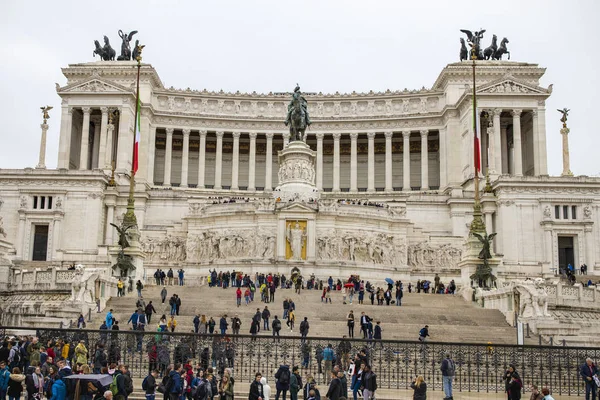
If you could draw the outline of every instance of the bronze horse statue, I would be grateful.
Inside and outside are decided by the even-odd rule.
[[[131,60],[131,51],[130,42],[132,39],[133,35],[134,35],[138,32],[136,31],[131,31],[130,33],[126,33],[121,30],[119,30],[119,36],[120,36],[122,40],[121,51],[121,55],[116,59],[119,60],[124,60],[126,61]]]
[[[300,98],[295,98],[292,102],[292,108],[290,122],[290,140],[293,141],[298,140],[305,141],[306,135],[305,131],[307,127],[307,123],[306,114],[302,106]]]
[[[494,34],[492,38],[492,42],[491,45],[484,50],[484,58],[485,60],[489,60],[493,58],[498,48],[497,41],[497,36]]]
[[[461,47],[460,52],[460,61],[467,60],[468,60],[468,50],[466,46],[465,40],[462,38],[460,38]]]
[[[110,46],[109,40],[107,36],[104,36],[104,43],[105,43],[104,47],[101,47],[99,41],[94,40],[95,48],[93,54],[94,58],[97,53],[101,59],[101,60],[106,61],[114,61],[116,54],[115,50]]]
[[[501,60],[504,54],[508,54],[508,60],[510,60],[510,53],[505,45],[510,42],[509,41],[506,37],[502,39],[502,40],[499,47],[496,51],[493,57],[494,60]]]

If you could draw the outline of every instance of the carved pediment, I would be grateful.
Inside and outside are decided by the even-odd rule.
[[[92,79],[82,82],[60,88],[57,88],[57,92],[62,93],[79,93],[83,92],[90,93],[131,93],[131,90],[120,85],[111,82],[107,82],[101,79],[96,78],[92,78]]]
[[[495,94],[499,93],[504,94],[542,94],[546,95],[549,94],[548,90],[537,86],[533,86],[510,78],[503,78],[502,80],[490,83],[483,86],[478,89],[478,93],[491,93]]]
[[[287,203],[279,209],[280,212],[309,213],[315,213],[316,209],[312,207],[317,207],[316,206],[316,203],[313,203],[313,206],[303,203],[299,202],[290,202],[292,203]]]

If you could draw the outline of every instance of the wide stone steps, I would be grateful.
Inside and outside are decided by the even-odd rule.
[[[504,316],[499,311],[482,309],[473,304],[465,302],[460,296],[409,293],[405,291],[401,307],[371,305],[368,299],[364,305],[359,305],[355,296],[353,305],[342,303],[342,293],[332,292],[332,304],[321,303],[319,290],[303,290],[299,296],[290,289],[277,289],[274,303],[261,303],[259,296],[255,296],[255,301],[246,306],[243,298],[241,307],[236,307],[235,288],[221,289],[223,288],[167,286],[169,296],[176,292],[182,299],[176,332],[189,332],[193,330],[193,318],[196,313],[214,317],[217,324],[216,332],[221,315],[228,314],[228,320],[237,313],[242,321],[241,333],[248,333],[251,319],[258,307],[262,311],[265,305],[269,307],[272,316],[277,315],[281,318],[283,312],[282,305],[284,297],[292,298],[296,305],[296,326],[292,332],[283,324],[282,335],[299,336],[299,325],[303,318],[307,317],[311,327],[309,335],[321,337],[339,337],[347,333],[346,317],[349,311],[353,309],[357,322],[355,328],[355,336],[360,337],[358,320],[362,311],[375,320],[381,320],[383,339],[416,340],[420,329],[427,323],[434,341],[492,343],[516,344],[516,330],[506,323]],[[106,311],[111,307],[122,329],[126,329],[126,322],[134,311],[137,295],[135,291],[120,298],[112,298],[108,303]],[[146,302],[152,300],[158,315],[153,316],[151,325],[147,330],[155,330],[161,314],[169,315],[168,297],[164,305],[160,302],[160,291],[162,287],[146,286],[142,292]],[[97,329],[106,312],[96,315],[87,328]],[[536,344],[537,340],[531,337],[526,343]],[[272,333],[261,330],[260,335]]]

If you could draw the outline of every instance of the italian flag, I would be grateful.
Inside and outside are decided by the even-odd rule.
[[[140,138],[141,134],[140,130],[141,122],[140,124],[141,105],[141,101],[138,99],[136,114],[136,126],[135,139],[133,159],[133,174],[135,175],[138,169],[139,146]]]
[[[475,125],[474,146],[474,162],[475,168],[477,172],[481,172],[481,142],[480,119],[480,111],[478,108],[476,111]]]

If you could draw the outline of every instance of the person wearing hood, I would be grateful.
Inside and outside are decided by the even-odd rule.
[[[291,378],[291,373],[288,365],[281,365],[275,375],[276,381],[276,393],[275,400],[279,400],[281,392],[283,394],[283,400],[285,400],[287,392],[289,391]]]
[[[23,391],[23,384],[25,380],[25,375],[21,374],[21,370],[17,367],[14,367],[9,377],[7,393],[9,400],[19,400]]]
[[[6,363],[6,361],[0,361],[0,399],[5,399],[6,397],[9,382],[10,372],[10,371]]]
[[[169,374],[169,378],[171,381],[171,387],[169,391],[169,400],[177,400],[182,392],[183,388],[183,383],[181,377],[182,368],[181,364],[175,364],[173,370]]]
[[[72,371],[70,367],[69,367],[64,359],[57,361],[57,365],[59,369],[58,374],[59,375],[61,379],[68,376],[72,375]]]
[[[267,380],[266,377],[262,377],[260,381],[261,385],[262,383],[263,396],[263,400],[270,400],[271,390],[271,389],[270,385],[267,384]]]
[[[76,363],[84,365],[88,363],[88,349],[87,349],[83,340],[81,340],[77,345],[75,348],[74,352],[75,352]]]
[[[57,376],[52,385],[52,396],[49,400],[64,400],[66,399],[67,391],[66,386],[62,379],[63,378],[61,378]]]
[[[109,331],[112,327],[114,319],[112,312],[113,312],[113,309],[110,309],[106,316],[105,321],[108,330],[109,328]]]
[[[42,398],[43,391],[43,387],[44,379],[41,373],[40,367],[29,367],[27,373],[25,381],[28,398],[29,400],[40,399]]]

